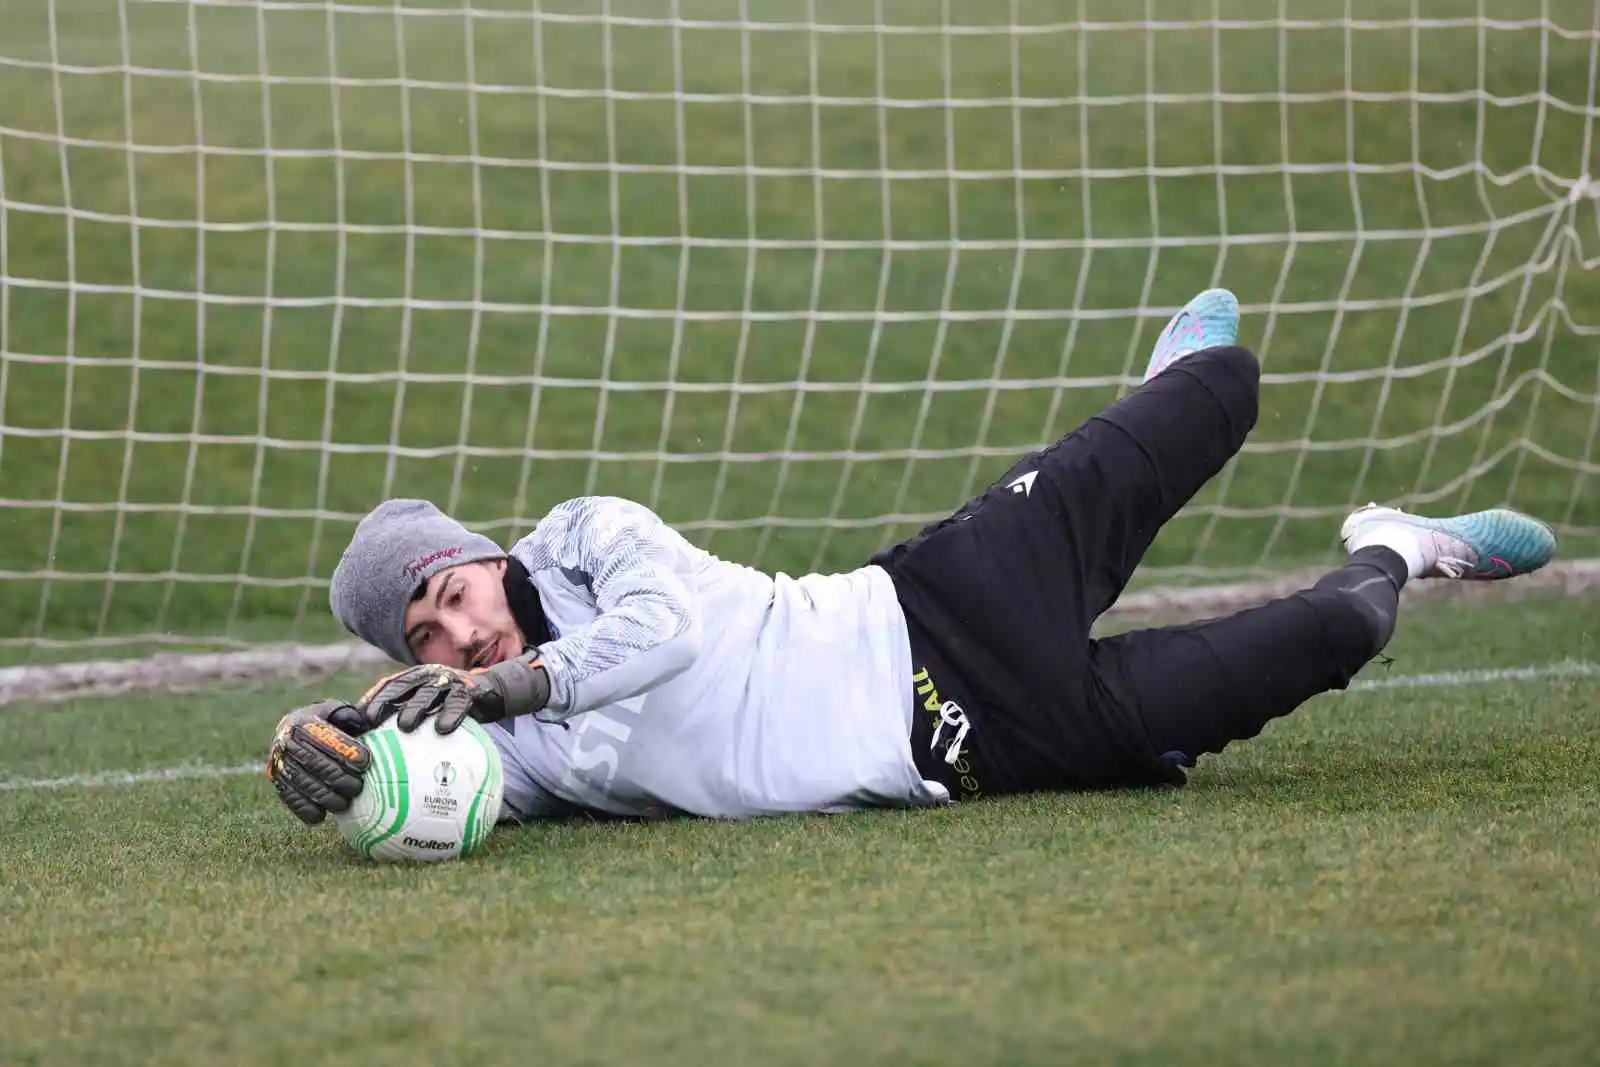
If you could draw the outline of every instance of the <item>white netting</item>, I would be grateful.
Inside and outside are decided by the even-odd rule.
[[[1266,371],[1262,420],[1243,457],[1172,524],[1140,574],[1144,585],[1260,579],[1330,559],[1338,517],[1369,498],[1449,510],[1512,502],[1556,523],[1570,557],[1600,555],[1596,146],[1597,7],[1583,0],[1479,3],[770,0],[421,4],[52,0],[0,10],[0,605],[13,627],[0,640],[26,653],[128,642],[237,644],[326,637],[325,580],[356,519],[385,495],[424,495],[507,542],[562,496],[599,491],[639,498],[718,553],[776,570],[845,566],[973,495],[996,472],[1132,387],[1164,318],[1196,290],[1219,283],[1237,291]]]

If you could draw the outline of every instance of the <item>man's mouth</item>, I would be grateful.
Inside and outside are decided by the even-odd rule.
[[[481,647],[469,661],[469,667],[476,669],[488,668],[498,662],[499,641],[496,641]]]

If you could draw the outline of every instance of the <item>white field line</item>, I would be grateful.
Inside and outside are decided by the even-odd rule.
[[[1580,661],[1563,661],[1545,665],[1510,668],[1496,668],[1371,678],[1354,681],[1350,690],[1372,690],[1460,686],[1474,686],[1497,683],[1530,681],[1572,677],[1600,677],[1600,663]]]
[[[13,703],[38,703],[146,691],[180,692],[202,690],[220,685],[308,681],[340,671],[358,669],[374,674],[394,667],[389,658],[356,640],[326,645],[277,644],[230,652],[160,653],[140,658],[27,665],[0,668],[0,708]],[[1241,610],[1307,587],[1327,571],[1315,570],[1285,574],[1273,580],[1212,587],[1151,589],[1122,595],[1106,617],[1113,621],[1160,619],[1167,621],[1210,616]],[[1402,593],[1406,603],[1452,598],[1469,605],[1543,592],[1574,596],[1600,589],[1600,558],[1554,562],[1540,572],[1508,582],[1413,582]]]
[[[106,771],[37,779],[0,777],[0,794],[4,792],[123,787],[155,782],[229,778],[263,773],[263,762],[226,765],[193,764],[136,771]],[[1394,689],[1463,686],[1472,687],[1495,684],[1528,682],[1561,678],[1600,677],[1600,663],[1581,661],[1561,661],[1545,665],[1402,675],[1359,680],[1351,684],[1350,692]]]
[[[110,771],[71,775],[56,778],[24,779],[0,778],[0,792],[130,786],[146,783],[225,778],[264,773],[264,760],[251,763],[227,766],[207,765],[188,765],[139,771]]]

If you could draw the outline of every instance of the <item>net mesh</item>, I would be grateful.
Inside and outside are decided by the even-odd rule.
[[[1600,555],[1596,145],[1597,8],[1589,2],[1116,2],[812,0],[423,4],[54,0],[0,11],[0,595],[13,654],[138,642],[228,644],[330,636],[325,580],[360,515],[385,496],[424,496],[507,543],[563,497],[597,492],[638,498],[717,554],[776,571],[844,567],[958,505],[1011,463],[1134,387],[1163,321],[1199,288],[1233,288],[1265,371],[1261,422],[1241,456],[1164,531],[1139,575],[1144,586],[1241,581],[1333,559],[1338,518],[1368,498],[1447,512],[1511,502],[1557,525],[1568,557]]]

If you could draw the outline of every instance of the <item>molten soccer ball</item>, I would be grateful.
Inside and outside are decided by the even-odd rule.
[[[428,721],[412,733],[399,732],[393,719],[359,739],[372,755],[361,792],[348,810],[333,817],[341,835],[366,858],[383,861],[436,861],[468,856],[478,849],[495,825],[500,812],[503,785],[501,755],[481,725],[469,719],[450,735],[440,736]]]

